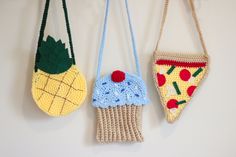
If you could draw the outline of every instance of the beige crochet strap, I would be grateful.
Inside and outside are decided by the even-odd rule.
[[[207,55],[208,55],[207,48],[206,48],[202,33],[200,27],[196,13],[194,4],[193,0],[189,0],[189,3],[192,14],[192,16],[198,32],[201,44],[204,51],[204,54]],[[165,0],[164,8],[162,18],[160,30],[159,34],[159,38],[158,38],[154,54],[158,52],[157,49],[158,51],[158,45],[159,47],[160,40],[162,36],[165,23],[167,15],[169,3],[169,0]]]

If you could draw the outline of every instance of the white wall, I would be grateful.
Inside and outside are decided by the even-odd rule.
[[[95,112],[90,102],[93,82],[96,70],[97,58],[104,8],[104,0],[68,0],[68,6],[77,63],[86,76],[88,83],[89,94],[83,106],[77,111],[67,117],[59,118],[50,118],[38,109],[31,96],[31,80],[40,22],[44,4],[44,0],[0,0],[0,114],[0,157],[49,157],[53,156],[62,157],[116,157],[120,156],[129,157],[157,156],[166,157],[236,157],[236,127],[235,118],[236,104],[235,100],[236,76],[236,0],[195,0],[200,22],[208,49],[211,57],[211,67],[209,75],[180,119],[175,124],[171,125],[166,122],[151,76],[150,62],[159,30],[163,0],[129,0],[131,14],[136,36],[143,77],[148,87],[148,93],[152,103],[143,110],[143,131],[146,142],[139,144],[122,144],[100,145],[95,140]],[[123,1],[111,0],[112,7],[109,22],[108,40],[106,44],[102,73],[108,73],[117,68],[131,72],[135,70],[134,62],[131,56],[131,50]],[[163,39],[161,43],[161,49],[173,51],[189,51],[196,52],[201,50],[192,21],[188,7],[184,0],[170,0],[171,4],[169,16]],[[60,1],[53,0],[50,10],[49,19],[45,33],[67,40],[62,9]]]

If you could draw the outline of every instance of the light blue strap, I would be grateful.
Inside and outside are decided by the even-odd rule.
[[[98,60],[97,77],[96,79],[99,79],[100,77],[101,69],[102,59],[104,48],[106,36],[107,24],[109,10],[109,6],[110,0],[106,0],[106,6],[104,22],[103,29],[102,38],[100,46]],[[135,59],[136,67],[138,76],[142,77],[141,76],[141,72],[138,58],[136,47],[134,35],[131,23],[130,15],[129,11],[128,4],[127,0],[125,0],[126,10],[128,18],[130,34],[131,34],[132,46]]]
[[[106,5],[105,16],[104,20],[103,29],[102,38],[99,50],[98,62],[97,73],[97,78],[95,79],[99,79],[100,77],[101,68],[102,60],[103,53],[105,42],[106,33],[107,27],[108,14],[109,10],[109,6],[110,0],[106,0]]]
[[[130,16],[128,4],[128,2],[129,1],[125,0],[126,7],[127,17],[128,15],[129,28],[131,36],[133,51],[135,59],[137,73],[139,77],[140,75],[140,77],[142,76],[140,68],[139,61],[137,53],[136,44],[134,35],[132,26]]]

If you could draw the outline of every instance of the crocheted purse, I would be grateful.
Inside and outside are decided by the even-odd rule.
[[[195,54],[191,55],[191,54],[165,53],[158,50],[158,46],[162,35],[163,29],[167,14],[169,0],[165,0],[165,4],[161,26],[160,33],[156,48],[154,52],[154,59],[152,69],[153,67],[153,75],[154,81],[160,95],[161,103],[164,108],[166,118],[168,122],[174,122],[180,115],[183,110],[187,105],[193,96],[196,90],[199,86],[201,82],[204,78],[207,72],[208,68],[208,55],[207,51],[200,28],[197,18],[193,1],[189,0],[189,3],[194,21],[197,29],[204,52],[202,55]]]
[[[65,18],[67,31],[69,39],[71,57],[69,56],[68,51],[64,43],[60,40],[56,41],[53,37],[49,36],[47,37],[46,41],[43,41],[44,32],[46,24],[50,0],[46,0],[44,12],[40,32],[36,56],[35,66],[32,81],[32,92],[33,98],[36,103],[40,109],[46,113],[51,116],[59,116],[66,115],[77,109],[84,100],[86,96],[87,92],[86,85],[86,81],[83,75],[77,67],[76,68],[75,61],[72,40],[71,33],[69,25],[68,15],[66,5],[66,1],[62,0],[63,7]]]
[[[146,88],[144,82],[141,77],[140,65],[139,65],[135,42],[130,19],[127,0],[125,2],[128,19],[132,42],[133,52],[134,53],[137,71],[137,75],[131,74],[117,70],[111,74],[100,78],[101,65],[106,33],[107,25],[107,20],[109,9],[109,4],[110,0],[106,0],[106,7],[104,25],[102,39],[100,48],[99,52],[99,56],[97,72],[97,76],[94,88],[93,97],[93,105],[96,109],[97,115],[97,140],[102,143],[115,142],[139,142],[143,141],[143,137],[141,131],[141,120],[142,106],[148,103]]]

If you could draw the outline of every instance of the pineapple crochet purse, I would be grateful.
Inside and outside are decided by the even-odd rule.
[[[165,4],[159,37],[154,53],[153,70],[153,75],[154,81],[159,93],[162,105],[164,109],[167,121],[172,123],[178,118],[185,107],[186,107],[196,90],[199,86],[201,82],[204,78],[207,72],[208,68],[208,55],[207,51],[200,28],[197,18],[194,5],[193,0],[189,0],[189,3],[194,21],[199,35],[202,47],[204,51],[202,55],[194,54],[192,55],[190,54],[166,53],[159,51],[158,46],[162,35],[163,29],[167,14],[169,0],[165,0]]]
[[[84,100],[86,96],[87,92],[86,85],[86,81],[83,75],[75,65],[75,61],[72,40],[71,33],[69,25],[68,15],[66,5],[66,1],[62,0],[63,9],[65,17],[67,31],[69,39],[71,57],[69,56],[67,47],[65,49],[65,44],[60,40],[56,41],[53,37],[49,36],[47,37],[46,41],[43,41],[44,32],[46,24],[50,0],[46,0],[45,6],[40,32],[38,43],[37,51],[36,55],[35,68],[33,75],[32,84],[32,92],[33,98],[36,103],[40,109],[46,113],[51,116],[59,116],[66,115],[79,108],[81,104]]]
[[[105,40],[107,25],[107,20],[109,9],[109,4],[110,0],[106,0],[106,7],[104,25],[102,39],[100,48],[99,52],[99,56],[97,72],[97,76],[92,97],[93,105],[96,109],[97,115],[97,140],[102,143],[115,142],[139,142],[143,141],[143,137],[141,131],[141,120],[142,106],[148,103],[146,88],[144,82],[141,77],[140,67],[136,50],[135,42],[130,19],[127,0],[125,2],[128,19],[131,36],[137,71],[137,75],[127,73],[117,70],[111,74],[100,78],[101,66],[102,58]]]

